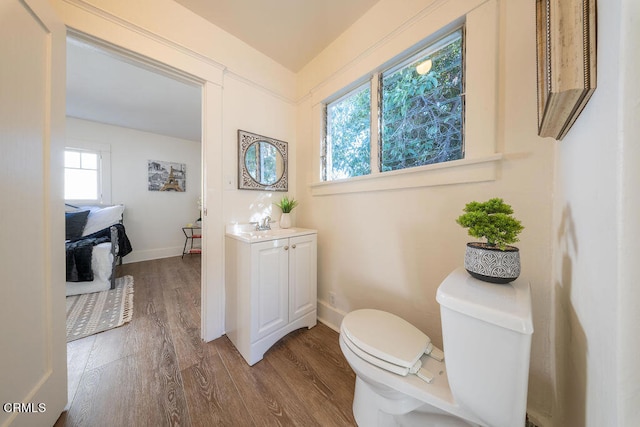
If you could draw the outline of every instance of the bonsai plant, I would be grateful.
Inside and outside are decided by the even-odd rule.
[[[472,276],[482,280],[494,283],[507,283],[516,279],[520,273],[520,267],[519,248],[509,245],[519,241],[517,236],[524,228],[519,220],[513,217],[513,209],[500,198],[494,198],[484,202],[472,202],[467,204],[464,209],[465,213],[458,217],[456,222],[467,229],[470,236],[486,239],[486,243],[480,242],[468,242],[465,257],[465,268]]]
[[[281,209],[282,213],[280,220],[280,228],[289,228],[291,225],[290,212],[298,205],[298,201],[293,198],[289,199],[285,194],[279,203],[273,203]]]

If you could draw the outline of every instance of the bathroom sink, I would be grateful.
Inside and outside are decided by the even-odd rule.
[[[251,238],[262,238],[274,236],[278,236],[292,234],[298,231],[294,228],[288,228],[286,229],[282,229],[260,230],[255,230],[243,232],[243,233]]]
[[[262,231],[258,231],[258,233],[263,233],[267,234],[278,235],[289,234],[297,232],[298,230],[294,228],[289,228],[285,229],[275,229]]]
[[[226,235],[245,242],[250,243],[261,241],[265,241],[298,236],[317,233],[316,230],[301,228],[289,228],[285,229],[281,228],[274,228],[270,230],[256,230],[253,228],[248,228],[241,226],[235,226],[227,229]]]
[[[279,229],[263,230],[257,230],[243,231],[237,232],[238,236],[244,239],[253,241],[254,240],[266,240],[278,238],[288,236],[296,233],[301,230],[293,228],[282,229],[278,228]]]

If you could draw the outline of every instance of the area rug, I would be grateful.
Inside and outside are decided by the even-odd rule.
[[[67,342],[73,341],[91,335],[121,326],[132,320],[133,310],[133,276],[125,276],[116,279],[115,289],[99,292],[66,297],[66,332]]]

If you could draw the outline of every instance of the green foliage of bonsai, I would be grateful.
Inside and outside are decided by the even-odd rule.
[[[279,203],[273,203],[281,209],[282,213],[290,213],[298,204],[298,200],[297,202],[294,198],[290,199],[286,196],[284,196]]]
[[[505,250],[506,246],[520,240],[516,237],[524,228],[519,220],[513,217],[513,209],[500,198],[494,198],[482,203],[476,201],[467,204],[464,209],[464,214],[457,218],[456,222],[462,226],[469,229],[468,235],[479,238],[486,238],[488,246],[496,246],[502,250]]]

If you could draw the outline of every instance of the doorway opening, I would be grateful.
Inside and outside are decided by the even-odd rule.
[[[67,147],[78,149],[97,149],[105,156],[102,164],[110,170],[101,176],[102,184],[99,205],[125,205],[123,222],[134,250],[123,259],[125,271],[136,272],[153,281],[151,271],[162,272],[167,259],[176,258],[183,263],[180,270],[173,259],[173,271],[178,270],[185,275],[162,279],[193,283],[197,274],[197,292],[192,285],[189,291],[198,302],[204,287],[204,264],[196,250],[182,258],[185,246],[184,227],[196,228],[202,216],[204,156],[203,143],[203,81],[184,72],[79,32],[69,29],[67,39]],[[156,165],[170,165],[173,185],[167,187],[178,191],[152,191],[151,184],[156,177]],[[81,355],[69,351],[69,373],[77,372],[77,366],[70,366]],[[198,319],[195,326],[199,336],[204,335]],[[70,377],[69,392],[71,400],[73,382]],[[144,298],[145,293],[139,293],[134,298]],[[204,244],[205,233],[199,233]],[[140,268],[127,265],[140,263]],[[173,272],[165,271],[169,277]],[[201,317],[202,307],[197,313]]]

